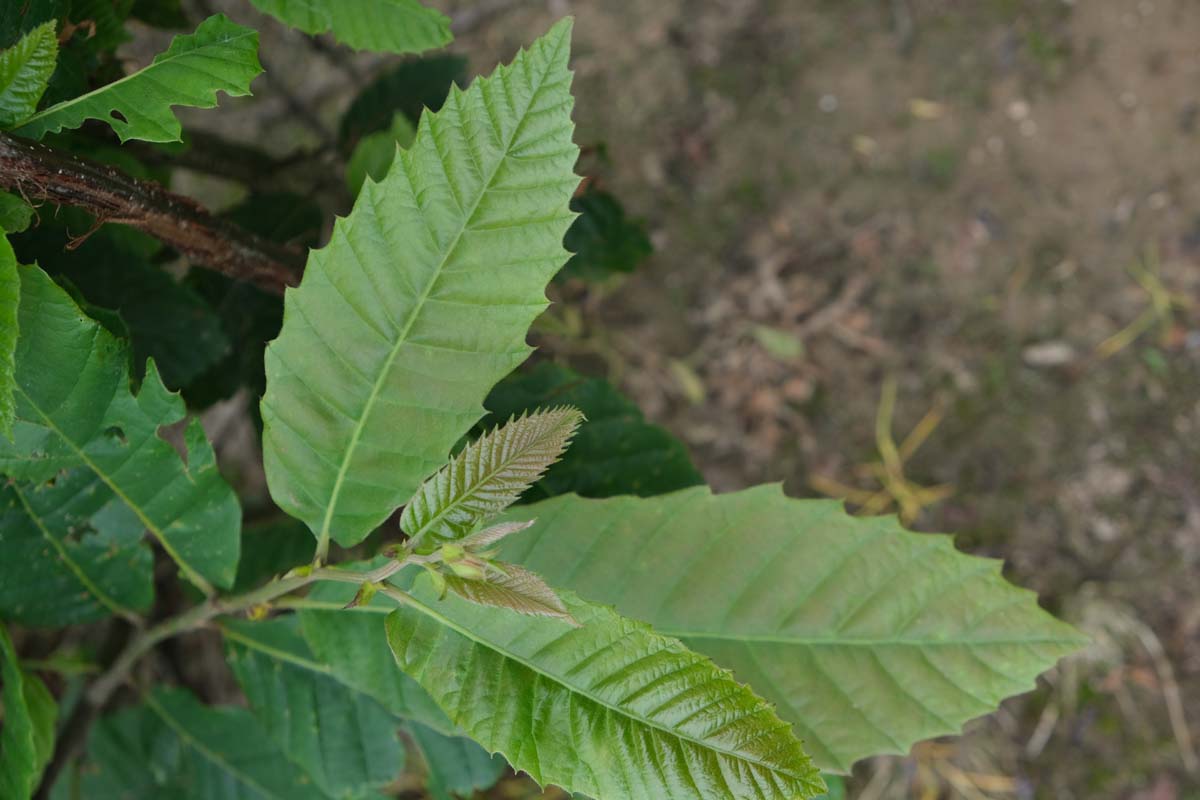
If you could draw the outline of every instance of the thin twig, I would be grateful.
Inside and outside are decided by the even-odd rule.
[[[285,286],[297,284],[305,256],[297,249],[279,245],[214,216],[192,199],[172,193],[157,183],[136,179],[113,167],[97,164],[45,146],[0,134],[0,187],[16,191],[26,199],[82,208],[94,216],[98,223],[119,222],[141,230],[170,246],[194,264],[220,272],[232,278],[250,282],[279,295]]]
[[[43,779],[42,794],[46,793],[61,769],[78,755],[86,739],[87,730],[120,686],[126,682],[138,662],[162,642],[179,635],[205,627],[218,616],[227,615],[266,606],[316,582],[327,581],[361,584],[385,581],[405,567],[428,559],[412,554],[407,554],[371,571],[359,572],[329,567],[307,570],[275,579],[252,591],[226,598],[211,598],[139,634],[129,641],[105,672],[89,686],[64,730],[59,742],[70,742],[69,746],[61,746]],[[395,587],[382,586],[379,591],[403,603],[408,595]]]

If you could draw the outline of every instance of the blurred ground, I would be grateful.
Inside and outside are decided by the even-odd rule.
[[[651,229],[658,253],[635,275],[616,286],[571,293],[583,330],[541,337],[548,352],[618,381],[653,417],[687,441],[711,483],[724,491],[770,479],[798,495],[847,492],[881,510],[880,471],[922,529],[955,531],[964,549],[1007,559],[1013,580],[1038,590],[1047,606],[1089,630],[1098,644],[962,737],[919,747],[911,757],[860,764],[848,793],[856,798],[1200,798],[1200,402],[1200,149],[1200,6],[1191,0],[572,0],[529,0],[472,30],[454,46],[485,72],[564,13],[576,13],[577,139],[609,153],[599,178]],[[289,36],[267,26],[263,52],[285,85],[323,100],[331,120],[352,96],[319,58],[289,56]],[[895,379],[895,440],[918,428],[900,473],[878,470],[877,411],[888,379]],[[370,74],[372,59],[358,59],[353,68]]]

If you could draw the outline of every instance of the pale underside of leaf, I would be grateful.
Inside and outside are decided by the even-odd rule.
[[[17,123],[34,113],[55,68],[58,50],[55,21],[51,20],[36,27],[30,31],[12,47],[0,53],[0,127],[7,127]]]
[[[444,467],[428,479],[406,505],[400,521],[401,529],[409,535],[411,547],[419,547],[428,539],[440,542],[461,539],[471,533],[475,527],[509,506],[561,456],[582,419],[582,415],[574,408],[562,407],[542,410],[509,421],[469,445]]]
[[[212,450],[197,419],[184,428],[185,461],[159,434],[160,427],[178,422],[186,415],[182,398],[166,391],[151,361],[137,396],[130,392],[127,355],[123,345],[81,311],[62,288],[37,267],[21,267],[20,330],[16,358],[17,419],[12,443],[0,438],[0,473],[19,481],[50,481],[63,470],[83,468],[95,476],[131,513],[133,530],[149,530],[195,585],[208,590],[210,582],[227,588],[235,577],[239,549],[241,514],[236,496],[219,474]]]
[[[516,565],[503,565],[503,572],[490,568],[487,575],[483,580],[468,579],[452,574],[445,575],[444,579],[449,589],[470,602],[481,605],[507,609],[521,614],[559,618],[577,624],[559,596],[538,576]]]
[[[540,783],[549,783],[602,800],[659,800],[663,798],[751,798],[779,800],[813,797],[825,787],[788,727],[767,705],[706,659],[643,625],[567,595],[563,601],[583,626],[575,629],[557,620],[521,616],[502,610],[476,606],[450,596],[439,602],[425,575],[417,579],[411,599],[387,618],[388,639],[399,666],[424,686],[452,719],[489,750],[497,751]]]
[[[330,31],[338,41],[356,49],[378,52],[413,53],[443,47],[451,42],[450,20],[438,11],[426,7],[416,0],[251,0],[257,8],[287,24],[314,35]]]
[[[493,384],[527,357],[526,331],[545,306],[545,285],[567,258],[561,239],[573,216],[567,206],[578,179],[572,171],[577,155],[570,118],[569,23],[561,23],[512,62],[464,91],[455,88],[438,114],[424,114],[411,149],[399,152],[385,180],[365,183],[350,216],[337,222],[328,247],[311,253],[301,286],[287,291],[283,329],[266,354],[267,391],[262,403],[265,465],[272,496],[281,507],[309,524],[322,548],[330,537],[347,546],[357,543],[413,494],[424,478],[444,463],[453,445],[482,414],[482,401]]]
[[[503,543],[499,557],[529,566],[553,584],[607,603],[710,656],[778,706],[781,716],[795,727],[819,768],[844,772],[859,758],[880,753],[904,753],[920,739],[958,732],[965,721],[993,710],[1003,698],[1032,689],[1036,676],[1083,643],[1078,633],[1041,610],[1034,595],[1003,580],[999,562],[959,553],[948,536],[907,532],[892,518],[853,518],[833,501],[794,501],[773,485],[716,497],[701,487],[658,497],[590,500],[567,496],[512,510],[508,518],[537,517],[532,529]]]
[[[88,119],[102,120],[112,127],[122,142],[133,139],[155,142],[181,141],[181,126],[171,106],[211,108],[217,105],[217,91],[233,96],[249,96],[251,80],[263,71],[257,58],[258,36],[256,31],[237,25],[219,14],[203,21],[193,34],[175,37],[169,48],[144,69],[78,97],[59,103],[30,116],[14,131],[19,135],[39,139],[46,134],[79,127]]]

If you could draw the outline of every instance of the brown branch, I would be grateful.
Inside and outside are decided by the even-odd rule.
[[[251,283],[279,295],[285,286],[297,284],[305,258],[301,251],[266,240],[212,214],[190,198],[175,194],[153,182],[136,179],[113,167],[97,164],[54,149],[0,134],[0,185],[32,201],[48,201],[58,205],[79,207],[93,215],[100,224],[108,222],[127,224],[159,239],[193,263]]]

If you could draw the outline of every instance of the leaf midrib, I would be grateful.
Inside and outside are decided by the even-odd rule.
[[[186,744],[214,764],[242,783],[256,790],[266,797],[281,800],[285,800],[267,789],[254,779],[236,768],[220,754],[213,751],[190,734],[186,727],[168,713],[166,709],[151,695],[146,695],[145,700],[146,705]]]
[[[516,450],[510,458],[504,460],[494,468],[488,471],[480,478],[454,498],[435,514],[410,537],[410,546],[415,546],[420,540],[452,511],[466,503],[468,499],[478,494],[482,488],[486,486],[525,454],[525,450]],[[529,450],[556,434],[561,426],[560,424],[536,437],[529,445]],[[502,427],[492,433],[498,436],[502,431]],[[436,481],[439,472],[432,478]],[[464,458],[468,451],[464,450]]]
[[[15,132],[55,114],[71,108],[92,98],[146,74],[161,66],[195,54],[209,48],[231,44],[256,35],[255,31],[245,30],[237,35],[203,44],[193,49],[168,56],[164,53],[145,67],[131,74],[93,90],[87,93],[51,106],[26,118],[11,128]],[[183,36],[195,36],[198,30]],[[230,94],[227,89],[219,89],[225,93]],[[214,88],[212,91],[214,95],[219,90]]]
[[[766,636],[728,636],[717,633],[684,631],[655,626],[653,630],[662,635],[683,640],[706,640],[726,642],[774,644],[802,647],[902,647],[991,646],[1026,644],[1048,644],[1069,645],[1076,644],[1074,639],[1063,637],[1038,637],[1034,638],[1002,637],[960,639],[879,639],[814,637],[808,638],[789,638]],[[288,607],[300,610],[344,610],[356,613],[390,614],[393,608],[373,605],[345,609],[343,604],[307,599],[289,601]]]
[[[463,235],[474,218],[483,199],[489,192],[502,165],[507,161],[516,138],[522,130],[530,110],[542,91],[550,71],[556,65],[564,39],[560,38],[552,57],[547,59],[536,89],[531,93],[529,101],[521,112],[500,157],[496,161],[489,176],[476,197],[469,212],[463,215],[463,221],[453,240],[448,246],[441,260],[424,286],[397,339],[378,375],[348,442],[328,503],[318,540],[318,554],[330,538],[332,521],[346,476],[368,418],[397,357],[422,311],[434,287],[438,282],[450,258],[454,255]],[[433,129],[434,122],[430,121],[425,129],[430,137],[435,136]],[[397,160],[404,158],[405,153],[397,153]],[[523,57],[530,58],[529,50]]]
[[[135,502],[118,486],[114,480],[91,459],[84,449],[66,435],[46,412],[26,393],[21,385],[17,384],[15,388],[41,418],[46,426],[71,448],[85,465],[130,509],[159,542],[167,553],[181,568],[188,579],[207,595],[212,595],[215,591],[211,584],[190,565],[167,539],[165,532],[159,525],[149,518],[139,504]]]
[[[809,779],[803,774],[778,766],[751,759],[745,755],[698,739],[665,726],[660,723],[632,715],[628,710],[597,697],[589,692],[566,683],[558,676],[550,673],[522,657],[512,653],[494,643],[481,639],[478,635],[438,612],[410,594],[406,599],[405,605],[421,612],[435,621],[456,632],[469,640],[525,667],[566,690],[637,724],[654,729],[670,737],[690,743],[703,751],[719,753],[732,759],[784,776],[802,783],[808,783]]]
[[[133,610],[124,607],[100,589],[83,570],[81,566],[70,556],[61,542],[51,534],[40,516],[35,512],[18,485],[14,485],[12,489],[32,522],[54,549],[62,562],[75,577],[83,587],[88,592],[113,613],[119,616],[128,617],[135,616]]]

